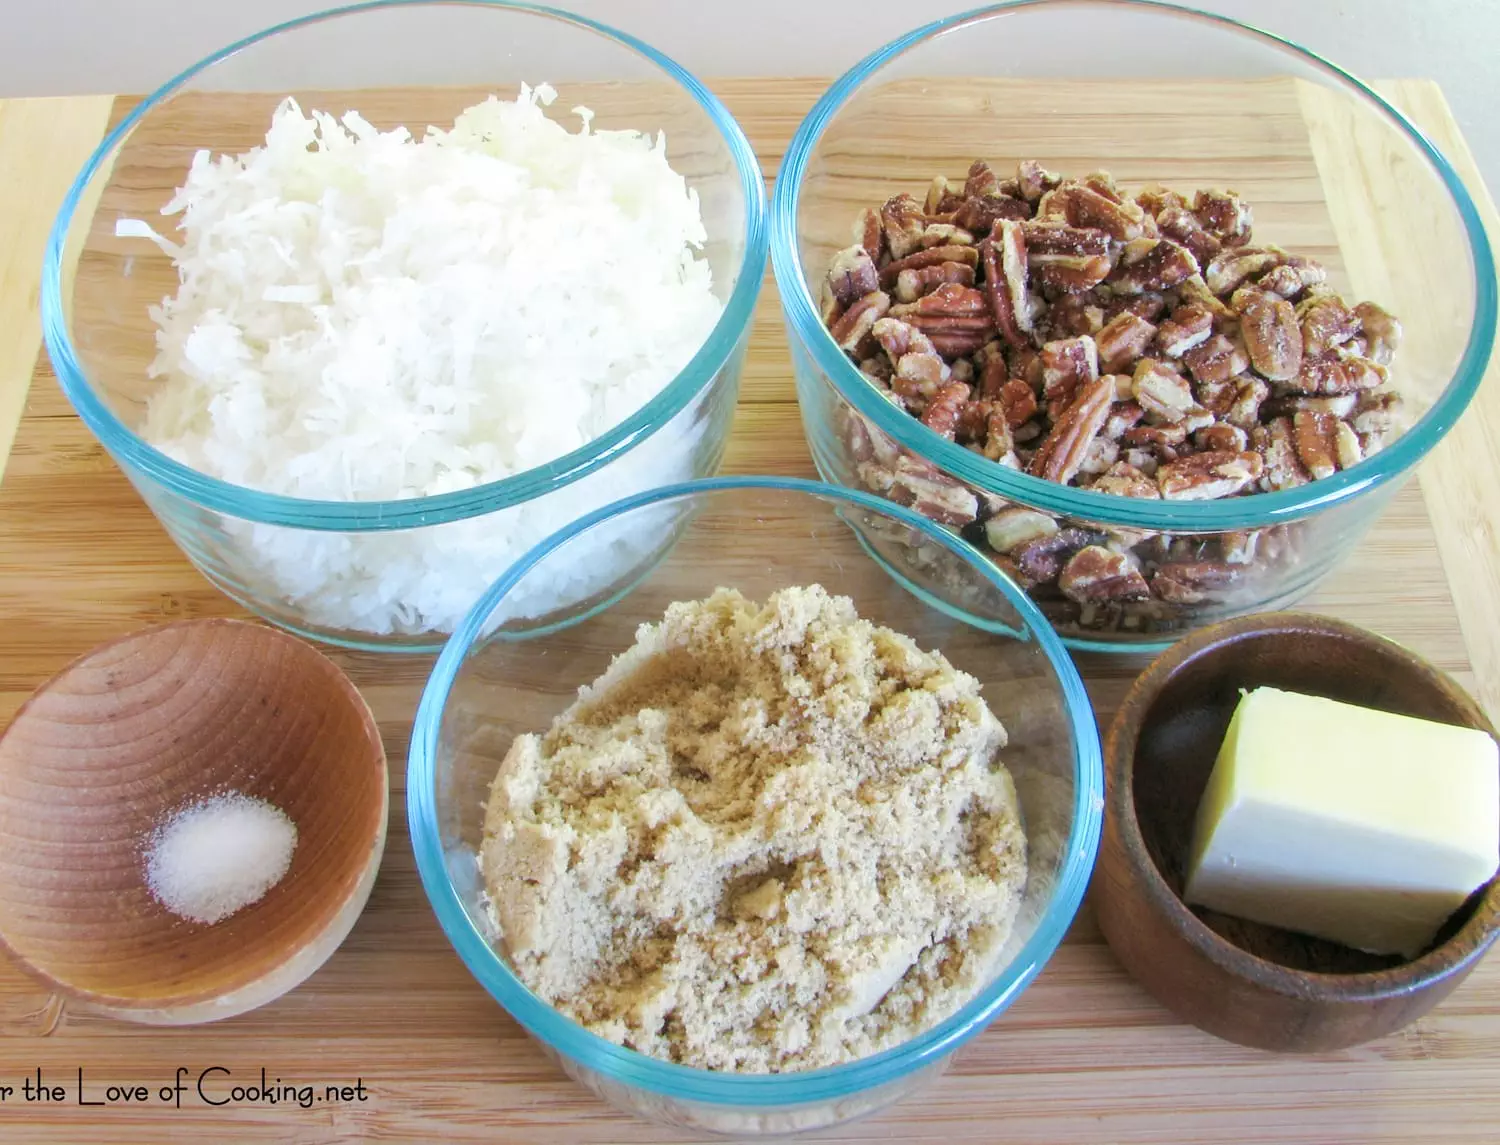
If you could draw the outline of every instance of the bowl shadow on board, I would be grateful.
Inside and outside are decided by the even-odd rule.
[[[1243,637],[1235,643],[1234,672],[1225,673],[1224,655],[1205,654],[1179,671],[1147,710],[1135,751],[1133,795],[1135,813],[1148,854],[1174,895],[1182,898],[1195,815],[1242,690],[1271,686],[1445,723],[1469,723],[1468,717],[1437,689],[1414,687],[1411,679],[1393,672],[1386,658],[1361,653],[1351,641],[1336,664],[1327,656],[1286,655],[1273,635]],[[1373,954],[1332,942],[1191,905],[1187,908],[1217,934],[1239,948],[1290,969],[1323,974],[1356,974],[1393,968],[1409,961],[1398,955]],[[1442,945],[1470,919],[1486,888],[1480,888],[1449,918],[1428,949]]]

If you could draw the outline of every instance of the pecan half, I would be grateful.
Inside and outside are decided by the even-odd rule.
[[[1088,290],[1104,281],[1110,272],[1110,237],[1104,230],[1076,226],[1067,222],[1047,221],[1028,221],[1022,225],[1032,273],[1042,287],[1062,292],[1077,293]]]
[[[897,462],[887,496],[940,524],[963,526],[973,521],[977,516],[978,502],[973,492],[964,485],[947,476],[926,462],[904,455]]]
[[[1113,440],[1119,440],[1125,432],[1139,423],[1144,416],[1143,408],[1132,400],[1120,400],[1121,385],[1127,390],[1133,390],[1133,379],[1128,375],[1112,375],[1116,383],[1116,397],[1100,435]]]
[[[1064,294],[1051,304],[1046,314],[1044,325],[1047,340],[1051,340],[1096,334],[1102,329],[1107,320],[1104,308],[1091,293]]]
[[[1258,373],[1270,380],[1279,381],[1296,377],[1301,367],[1303,356],[1303,333],[1292,304],[1279,296],[1256,288],[1243,288],[1234,295],[1232,304],[1241,317],[1241,332],[1251,364]]]
[[[1123,200],[1103,191],[1112,187],[1112,183],[1104,184],[1097,182],[1093,186],[1082,183],[1064,184],[1052,193],[1051,211],[1061,214],[1073,227],[1099,229],[1116,241],[1126,242],[1141,237],[1145,212],[1133,201]]]
[[[1089,446],[1107,418],[1114,393],[1114,382],[1108,378],[1097,378],[1080,386],[1074,399],[1053,425],[1027,467],[1027,473],[1065,485],[1072,480],[1087,455]]]
[[[1249,448],[1248,432],[1238,427],[1225,423],[1218,423],[1199,429],[1193,436],[1194,445],[1200,450],[1208,452],[1242,452]]]
[[[1265,465],[1259,453],[1245,451],[1237,453],[1208,452],[1197,454],[1160,466],[1155,476],[1164,500],[1197,500],[1216,499],[1236,494],[1261,477]]]
[[[1313,479],[1317,480],[1332,476],[1336,471],[1357,464],[1362,455],[1361,446],[1353,428],[1343,421],[1326,412],[1311,410],[1303,410],[1296,413],[1292,420],[1292,439],[1298,458]]]
[[[1010,428],[1015,429],[1035,416],[1038,406],[1036,394],[1031,385],[1022,379],[1010,379],[1001,387],[996,401],[1005,414],[1006,421]]]
[[[1089,545],[1080,550],[1070,558],[1059,574],[1057,587],[1069,598],[1080,602],[1144,600],[1150,596],[1150,589],[1136,561],[1128,554],[1097,545]]]
[[[1147,214],[1157,217],[1166,209],[1183,209],[1188,207],[1188,201],[1179,192],[1155,183],[1146,186],[1136,195],[1136,201]]]
[[[1061,177],[1047,170],[1034,160],[1026,160],[1019,164],[1017,177],[1018,189],[1021,197],[1032,204],[1037,203],[1043,195],[1060,185]]]
[[[1326,280],[1326,270],[1315,260],[1301,256],[1283,254],[1281,263],[1260,276],[1256,283],[1260,288],[1290,300],[1297,299],[1310,289],[1322,285]]]
[[[1261,407],[1269,395],[1269,386],[1261,379],[1249,375],[1239,379],[1233,402],[1224,416],[1229,423],[1248,432],[1252,431],[1259,422]]]
[[[997,193],[992,195],[969,195],[959,206],[954,214],[954,222],[969,231],[980,235],[989,233],[999,220],[1017,221],[1030,219],[1033,207],[1025,201]]]
[[[862,246],[872,259],[878,263],[885,250],[884,229],[879,211],[873,208],[866,208],[859,215],[853,229],[853,236],[856,243]]]
[[[1100,368],[1107,373],[1116,373],[1143,355],[1157,332],[1157,327],[1150,322],[1129,311],[1122,311],[1110,320],[1099,330],[1094,339],[1098,350]]]
[[[867,251],[861,246],[855,245],[840,251],[835,255],[830,265],[828,280],[834,297],[841,307],[850,307],[857,301],[879,290],[879,276],[873,260]]]

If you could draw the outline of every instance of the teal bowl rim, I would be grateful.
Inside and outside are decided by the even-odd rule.
[[[69,189],[50,232],[44,257],[40,305],[44,340],[62,390],[80,418],[132,475],[144,477],[199,506],[260,523],[323,531],[371,532],[443,524],[507,508],[542,496],[598,470],[642,442],[690,404],[732,360],[747,330],[762,283],[768,244],[767,205],[763,175],[752,148],[736,120],[706,86],[677,63],[639,39],[597,21],[556,8],[507,0],[371,0],[293,18],[241,39],[191,65],[154,91],[103,139]],[[744,252],[733,291],[709,337],[669,385],[631,416],[603,435],[556,460],[495,482],[448,493],[397,500],[329,501],[291,497],[238,486],[198,472],[149,445],[121,421],[95,393],[76,354],[68,330],[61,282],[63,255],[76,212],[90,183],[133,129],[160,104],[201,73],[235,53],[277,35],[317,23],[380,10],[430,7],[506,10],[558,21],[598,34],[645,58],[678,84],[710,118],[732,154],[745,206]]]
[[[1078,911],[1097,855],[1103,814],[1102,750],[1092,707],[1076,668],[1055,633],[1024,593],[962,542],[911,511],[866,493],[803,479],[762,477],[719,477],[674,484],[624,499],[580,519],[533,548],[490,587],[455,631],[437,661],[422,694],[412,732],[407,777],[407,818],[421,882],[445,935],[473,976],[533,1037],[574,1062],[618,1082],[680,1100],[744,1107],[790,1106],[841,1099],[898,1080],[958,1049],[1015,1000],[1051,957]],[[1057,676],[1073,733],[1075,787],[1072,825],[1052,899],[1036,930],[1009,965],[977,997],[950,1018],[898,1047],[848,1064],[812,1071],[770,1075],[719,1073],[664,1062],[606,1041],[556,1012],[526,989],[470,921],[453,887],[437,827],[435,789],[438,738],[447,697],[464,660],[493,608],[535,564],[582,532],[610,518],[671,499],[741,489],[777,490],[809,495],[882,514],[918,530],[980,571],[1016,608]]]
[[[1239,21],[1164,0],[1009,0],[930,22],[879,48],[839,78],[820,98],[799,127],[780,166],[771,207],[771,260],[786,322],[840,396],[902,446],[974,486],[1056,513],[1114,525],[1188,531],[1221,531],[1264,527],[1303,518],[1346,502],[1409,471],[1447,434],[1469,403],[1484,376],[1496,335],[1497,284],[1493,252],[1474,202],[1446,157],[1409,119],[1373,89],[1341,67],[1286,38]],[[1377,454],[1350,469],[1295,489],[1206,502],[1161,502],[1114,496],[1056,484],[1009,469],[943,438],[885,400],[840,350],[823,324],[807,289],[796,232],[802,182],[812,150],[844,105],[875,72],[915,46],[968,25],[1044,5],[1121,8],[1206,23],[1289,54],[1361,96],[1426,158],[1447,190],[1468,237],[1473,266],[1475,311],[1469,341],[1452,380],[1418,423]]]

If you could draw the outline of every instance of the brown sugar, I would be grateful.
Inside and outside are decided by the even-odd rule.
[[[724,588],[702,601],[675,604],[541,735],[517,736],[492,786],[480,863],[506,954],[526,985],[555,1008],[607,1039],[672,1062],[708,1069],[770,1072],[831,1066],[892,1047],[955,1012],[988,980],[1015,918],[1026,876],[1025,843],[1012,780],[997,755],[1007,736],[970,677],[898,633],[858,618],[852,602],[815,585],[778,591],[762,606]]]

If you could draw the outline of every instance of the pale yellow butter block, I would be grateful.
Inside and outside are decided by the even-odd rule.
[[[1417,955],[1470,893],[1493,877],[1500,862],[1500,758],[1495,741],[1487,734],[1271,688],[1259,688],[1241,697],[1198,811],[1184,897],[1189,903],[1380,953]]]

